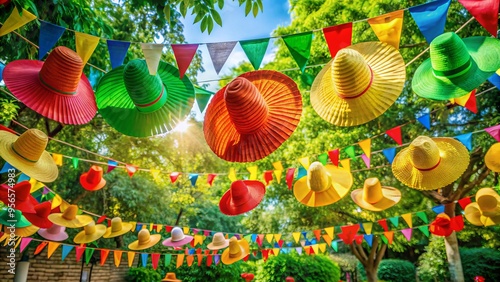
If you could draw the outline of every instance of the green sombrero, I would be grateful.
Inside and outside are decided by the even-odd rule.
[[[453,32],[448,32],[437,37],[430,43],[430,58],[423,62],[416,70],[412,82],[412,89],[418,95],[424,98],[438,100],[447,100],[453,98],[462,97],[481,85],[484,82],[500,68],[500,40],[494,38],[479,36],[466,38],[462,39]]]
[[[123,66],[114,69],[102,77],[98,85],[96,93],[96,100],[99,112],[110,126],[123,134],[136,137],[146,137],[166,133],[174,128],[177,123],[185,119],[193,106],[195,96],[194,88],[187,75],[180,79],[178,69],[164,62],[160,61],[156,75],[150,75],[145,61],[136,59]]]

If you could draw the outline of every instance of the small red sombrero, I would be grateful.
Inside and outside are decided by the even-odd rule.
[[[3,77],[5,84],[15,97],[16,97],[24,104],[41,115],[48,118],[64,124],[86,124],[95,116],[97,109],[94,92],[87,78],[83,73],[84,64],[78,54],[72,50],[63,46],[58,46],[48,56],[45,62],[34,60],[16,60],[6,65],[3,73]]]
[[[244,213],[249,211],[257,207],[262,200],[264,196],[265,192],[265,186],[262,182],[253,180],[237,180],[232,183],[230,188],[222,197],[219,203],[219,205],[221,212],[227,215],[236,215]]]
[[[302,111],[302,99],[301,94],[295,82],[287,76],[276,71],[260,70],[245,73],[236,78],[215,94],[207,108],[204,123],[204,133],[206,141],[215,154],[226,161],[239,162],[252,162],[264,158],[281,146],[291,135],[299,123]]]
[[[23,213],[23,214],[29,222],[30,222],[34,225],[41,228],[50,228],[53,224],[48,218],[48,217],[51,212],[51,202],[47,201],[45,201],[35,206],[35,209],[36,213]]]
[[[102,177],[103,175],[103,170],[101,167],[93,165],[89,170],[88,172],[84,173],[80,176],[80,184],[87,190],[94,191],[98,190],[102,188],[106,185],[106,180]]]
[[[31,185],[28,181],[23,181],[16,184],[11,188],[6,184],[2,184],[0,190],[0,199],[4,204],[9,205],[9,194],[14,196],[15,202],[15,209],[16,209],[24,213],[35,213],[35,205],[38,203],[34,197],[30,195]],[[12,191],[9,193],[9,189]]]

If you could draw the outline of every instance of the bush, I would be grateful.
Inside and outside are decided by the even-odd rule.
[[[177,279],[181,280],[184,282],[207,281],[216,281],[227,282],[244,281],[240,275],[246,271],[242,271],[243,267],[246,263],[242,261],[239,261],[229,265],[226,265],[221,262],[216,266],[213,262],[210,267],[206,266],[205,260],[203,260],[202,264],[198,267],[196,256],[192,266],[190,267],[185,263],[180,267],[176,269],[176,265],[172,263],[167,267],[162,268],[163,278],[167,272],[175,272]]]
[[[429,245],[425,247],[426,252],[422,254],[419,258],[418,262],[417,273],[420,281],[426,282],[429,281],[448,281],[450,277],[447,259],[446,254],[445,246],[443,237],[431,236],[430,240]]]
[[[137,268],[130,268],[128,273],[127,280],[127,281],[134,282],[154,282],[161,281],[163,277],[161,277],[160,273],[150,267],[144,268],[145,267],[141,267]]]
[[[460,249],[460,253],[463,269],[465,281],[473,281],[475,276],[483,276],[486,281],[500,281],[500,251],[484,248],[479,248],[467,249],[463,248],[465,249]]]
[[[295,278],[295,281],[302,281],[307,282],[311,281],[338,282],[340,278],[340,267],[326,256],[322,255],[305,256],[307,255],[300,256],[297,254],[281,254],[277,256],[270,257],[266,262],[259,261],[255,281],[264,281],[269,282],[278,281],[283,282],[287,276],[291,276]]]
[[[415,282],[415,269],[414,265],[410,262],[405,260],[393,259],[385,259],[380,262],[377,273],[378,278],[382,280],[394,282]]]

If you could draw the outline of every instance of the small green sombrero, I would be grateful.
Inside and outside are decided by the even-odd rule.
[[[461,97],[467,94],[478,87],[500,68],[500,40],[494,38],[479,36],[461,39],[459,36],[452,32],[448,32],[437,37],[430,43],[430,58],[423,62],[416,70],[412,82],[412,89],[418,95],[424,98],[438,100],[446,100]]]
[[[180,78],[178,69],[167,63],[160,61],[156,75],[150,75],[145,61],[136,59],[123,66],[114,69],[102,77],[98,85],[96,93],[96,99],[98,110],[109,125],[125,135],[137,137],[146,137],[166,133],[174,128],[178,122],[183,121],[190,112],[194,102],[195,94],[193,85],[187,76]]]

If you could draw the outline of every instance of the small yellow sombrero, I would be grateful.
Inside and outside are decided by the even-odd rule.
[[[325,206],[336,202],[346,196],[353,183],[353,179],[352,175],[349,171],[341,169],[332,165],[323,166],[320,162],[313,162],[310,166],[307,173],[307,177],[303,177],[296,181],[293,191],[297,200],[303,204],[313,207]]]
[[[77,215],[78,209],[77,205],[69,205],[64,211],[63,213],[55,213],[48,215],[48,219],[55,224],[69,228],[79,228],[84,226],[88,224],[93,220],[91,216],[85,215]]]
[[[365,180],[363,188],[352,191],[351,196],[354,202],[359,206],[364,209],[375,211],[380,211],[384,210],[393,206],[399,202],[401,198],[401,192],[397,189],[393,187],[382,186],[378,178],[369,178]]]
[[[244,258],[249,254],[249,243],[244,239],[239,240],[238,241],[236,237],[232,237],[229,241],[229,247],[222,253],[221,258],[222,262],[227,265],[231,264]]]
[[[123,223],[121,218],[120,217],[116,217],[111,220],[111,227],[108,227],[104,235],[103,234],[103,238],[111,238],[119,236],[125,234],[130,231],[131,231],[132,225],[133,224],[127,223]]]
[[[492,145],[488,150],[485,156],[485,163],[488,168],[494,172],[500,172],[500,142]]]
[[[158,234],[150,235],[150,233],[148,229],[141,229],[138,234],[138,240],[137,240],[133,242],[128,245],[128,248],[132,250],[142,250],[147,249],[155,245],[160,241],[162,235]]]
[[[491,188],[483,188],[478,190],[476,194],[476,202],[470,204],[466,206],[465,211],[465,216],[468,221],[472,224],[478,226],[488,226],[500,224],[500,196]]]
[[[96,225],[93,219],[90,223],[84,226],[84,230],[78,233],[74,238],[74,242],[78,244],[89,243],[95,241],[103,236],[106,231],[106,226],[101,224]]]

